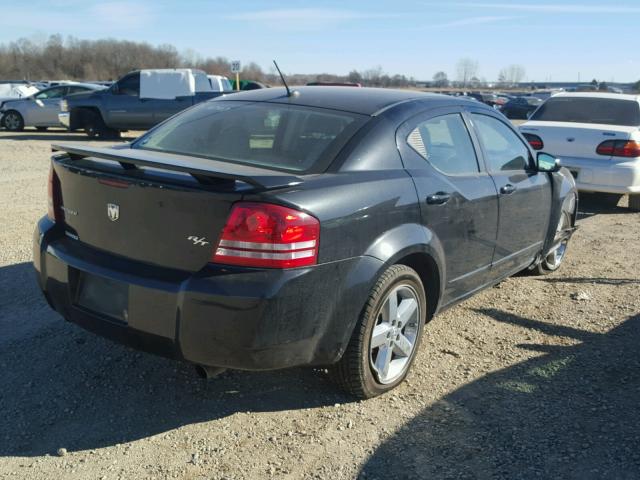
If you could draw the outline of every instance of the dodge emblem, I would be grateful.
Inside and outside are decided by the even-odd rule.
[[[108,218],[112,221],[117,221],[119,218],[119,206],[116,204],[108,203],[107,206],[107,212]]]

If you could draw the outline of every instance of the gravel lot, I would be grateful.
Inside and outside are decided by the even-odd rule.
[[[336,391],[322,370],[298,369],[269,373],[229,372],[207,383],[195,377],[192,367],[137,352],[96,337],[64,321],[48,308],[36,287],[31,266],[31,237],[35,221],[46,212],[46,182],[51,141],[87,141],[86,137],[59,132],[10,134],[0,131],[0,410],[0,479],[143,479],[378,478],[503,478],[640,479],[640,357],[638,347],[640,339],[640,215],[620,207],[604,211],[582,202],[580,222],[563,268],[551,277],[515,277],[438,316],[429,326],[410,380],[391,394],[358,403]]]

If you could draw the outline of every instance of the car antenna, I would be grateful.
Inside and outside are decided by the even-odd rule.
[[[290,97],[299,95],[299,92],[295,91],[291,91],[288,85],[284,76],[279,68],[278,64],[274,59],[273,62],[275,66],[284,85],[287,92],[287,96]]]

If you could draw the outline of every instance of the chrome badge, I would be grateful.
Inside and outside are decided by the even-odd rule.
[[[119,206],[116,204],[108,203],[107,206],[107,212],[108,218],[112,221],[117,221],[119,218]]]

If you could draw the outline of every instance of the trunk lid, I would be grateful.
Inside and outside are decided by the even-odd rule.
[[[520,126],[520,132],[538,135],[544,143],[543,151],[557,157],[608,160],[612,157],[600,155],[595,152],[599,144],[608,140],[630,140],[634,133],[638,131],[638,127],[566,122],[540,121],[528,121]]]
[[[59,178],[66,235],[92,247],[126,258],[163,267],[194,272],[203,268],[210,260],[234,202],[240,200],[245,192],[257,188],[242,182],[246,180],[256,181],[237,173],[239,182],[233,179],[233,166],[224,165],[225,172],[216,172],[215,161],[207,173],[206,163],[184,159],[171,161],[170,155],[145,152],[154,162],[153,167],[136,157],[136,151],[56,146],[61,150],[72,150],[65,155],[56,155],[53,159],[54,170]],[[268,177],[274,171],[263,171]]]

